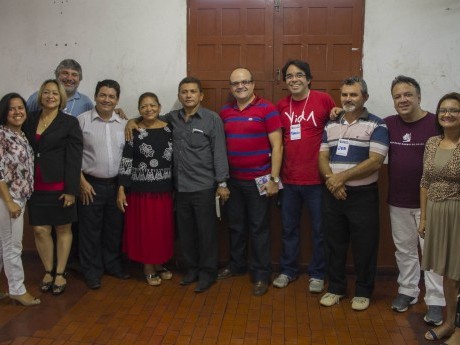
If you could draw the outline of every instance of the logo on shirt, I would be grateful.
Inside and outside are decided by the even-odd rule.
[[[303,121],[307,121],[305,122],[312,121],[315,127],[317,127],[317,125],[316,120],[314,115],[314,111],[311,111],[311,112],[306,119],[304,111],[302,111],[301,115],[297,115],[297,117],[293,111],[291,114],[289,112],[285,112],[285,115],[289,118],[291,125],[295,123],[300,123]]]
[[[406,142],[411,142],[411,133],[406,133],[403,137],[403,142],[408,143]]]

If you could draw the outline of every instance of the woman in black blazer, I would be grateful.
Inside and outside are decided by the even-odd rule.
[[[77,213],[75,200],[79,190],[79,181],[82,159],[82,133],[77,119],[60,111],[65,107],[67,98],[63,86],[56,80],[47,80],[42,85],[38,93],[38,102],[43,108],[36,112],[31,113],[24,127],[24,131],[34,151],[35,163],[34,191],[28,204],[29,214],[29,223],[33,228],[37,249],[45,269],[45,274],[40,287],[43,292],[52,291],[56,296],[64,291],[66,286],[65,269],[72,241],[71,223],[77,220]],[[56,265],[53,277],[54,245],[51,233],[53,226],[56,232],[56,249],[57,256]]]

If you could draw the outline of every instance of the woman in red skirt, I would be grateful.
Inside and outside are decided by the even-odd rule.
[[[125,213],[125,223],[123,249],[130,259],[144,264],[144,274],[149,285],[160,285],[163,280],[172,279],[172,273],[161,265],[172,257],[173,251],[173,225],[172,176],[172,134],[169,126],[158,118],[161,106],[155,94],[148,92],[141,95],[138,102],[138,107],[142,120],[138,123],[139,131],[133,130],[132,140],[127,142],[124,148],[119,174],[119,187],[117,203],[121,211]]]

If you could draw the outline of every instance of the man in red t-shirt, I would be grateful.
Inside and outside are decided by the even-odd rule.
[[[220,115],[224,123],[224,130],[226,135],[227,155],[229,163],[230,175],[228,182],[231,197],[228,202],[228,219],[230,231],[231,245],[230,252],[231,258],[228,266],[219,272],[218,279],[228,278],[232,276],[245,273],[247,269],[246,255],[247,240],[249,236],[251,246],[249,262],[249,267],[254,285],[253,294],[258,297],[266,293],[271,273],[270,260],[269,205],[269,197],[278,193],[279,174],[282,160],[282,125],[276,107],[268,101],[256,96],[254,92],[255,85],[250,71],[244,68],[237,68],[230,74],[230,89],[235,101],[227,104],[220,110]],[[262,185],[259,192],[255,179],[263,176],[267,177],[267,182]]]
[[[287,85],[290,95],[280,100],[277,105],[283,125],[283,142],[284,150],[281,177],[284,187],[281,198],[281,204],[283,228],[282,238],[283,244],[283,249],[280,261],[280,275],[274,280],[273,285],[279,288],[285,288],[289,282],[296,279],[298,274],[298,260],[300,238],[299,233],[300,222],[303,204],[307,206],[310,216],[313,254],[308,269],[308,273],[310,277],[309,292],[320,293],[324,287],[325,264],[323,238],[321,231],[322,182],[318,167],[318,155],[324,127],[329,119],[329,113],[335,105],[333,100],[328,94],[310,89],[312,77],[308,63],[300,60],[289,60],[282,69],[283,79]]]

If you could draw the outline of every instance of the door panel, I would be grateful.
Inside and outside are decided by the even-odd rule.
[[[216,1],[206,0],[190,0],[189,5],[188,42],[188,75],[193,75],[205,81],[227,81],[232,70],[240,66],[248,67],[252,72],[255,80],[267,80],[272,78],[273,68],[273,6],[267,0],[239,0],[235,1],[225,0]]]
[[[338,90],[341,80],[350,75],[361,75],[363,11],[363,0],[282,0],[280,8],[275,10],[274,41],[274,58],[275,70],[280,69],[288,59],[301,59],[309,62],[313,76],[312,88],[324,90],[332,95],[338,104]],[[275,99],[279,99],[286,94],[282,80],[276,79],[274,86]]]

